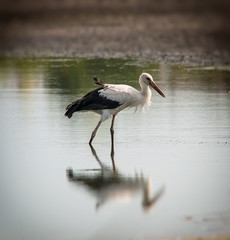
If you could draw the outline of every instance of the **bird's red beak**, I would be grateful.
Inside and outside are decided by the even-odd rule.
[[[166,97],[162,91],[160,89],[155,83],[156,82],[151,81],[150,86],[153,88],[164,98]]]

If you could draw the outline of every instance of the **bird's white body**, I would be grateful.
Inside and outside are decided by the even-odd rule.
[[[126,108],[136,107],[136,111],[138,108],[142,109],[145,105],[149,106],[151,103],[151,91],[148,86],[144,89],[142,87],[142,91],[139,91],[132,87],[127,85],[125,85],[105,84],[105,86],[103,89],[99,90],[99,94],[100,96],[108,99],[114,101],[119,102],[120,106],[116,108],[112,109],[107,109],[100,110],[94,111],[100,114],[101,114],[101,120],[102,122],[108,119],[108,118]]]
[[[79,111],[92,111],[97,113],[101,115],[100,120],[92,133],[91,138],[89,143],[91,144],[101,123],[107,119],[112,116],[113,118],[110,130],[111,130],[112,142],[113,144],[113,137],[114,129],[113,131],[114,122],[115,118],[120,111],[127,108],[135,107],[137,111],[137,109],[146,106],[150,105],[151,93],[150,86],[156,90],[162,97],[166,97],[163,93],[158,87],[153,80],[151,75],[147,73],[142,73],[139,78],[139,83],[142,90],[139,91],[132,87],[127,85],[111,84],[105,84],[101,82],[95,82],[98,84],[102,85],[103,87],[94,90],[90,92],[80,99],[72,103],[67,106],[65,115],[71,118],[73,113]]]

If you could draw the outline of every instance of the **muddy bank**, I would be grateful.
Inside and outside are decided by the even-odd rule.
[[[171,63],[189,65],[225,65],[230,64],[230,30],[228,22],[229,18],[221,13],[212,11],[202,13],[186,12],[149,13],[149,12],[138,14],[127,13],[123,14],[113,13],[108,14],[80,13],[75,14],[59,13],[46,14],[18,15],[1,18],[0,23],[1,32],[0,41],[0,56],[8,56],[19,57],[32,56],[32,57],[43,56],[95,57],[98,58],[130,57],[162,63]]]

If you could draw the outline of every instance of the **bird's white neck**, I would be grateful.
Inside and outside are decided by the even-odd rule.
[[[140,92],[143,98],[143,101],[142,106],[146,106],[145,105],[149,106],[151,103],[151,95],[152,93],[149,86],[140,82],[141,90]]]

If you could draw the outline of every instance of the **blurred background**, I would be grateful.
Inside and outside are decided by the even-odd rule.
[[[194,0],[187,0],[183,1],[175,0],[152,1],[148,0],[120,0],[116,1],[100,0],[81,0],[77,1],[71,0],[62,1],[56,0],[44,0],[36,1],[22,0],[14,1],[0,1],[0,56],[62,56],[85,57],[122,57],[129,56],[153,60],[159,62],[169,62],[187,64],[209,65],[228,64],[230,52],[229,1],[223,0],[206,0],[202,1]]]

